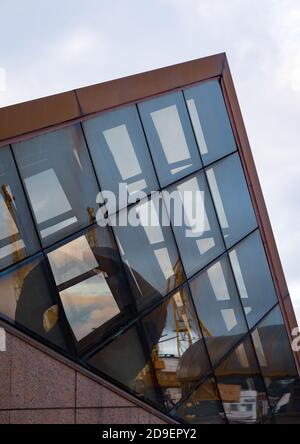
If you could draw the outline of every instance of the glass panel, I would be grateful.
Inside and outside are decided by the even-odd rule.
[[[257,223],[245,178],[238,154],[235,154],[219,162],[210,168],[206,170],[207,177],[211,190],[214,202],[227,248],[229,248],[257,227]]]
[[[265,320],[260,323],[252,335],[257,355],[267,388],[274,412],[278,417],[278,421],[283,420],[287,420],[289,415],[300,413],[299,398],[299,381],[294,359],[291,349],[291,345],[288,338],[279,306],[269,314]]]
[[[222,157],[236,149],[236,145],[223,97],[220,85],[218,80],[211,80],[213,81],[203,82],[197,86],[186,89],[184,93],[198,144],[204,165],[206,165]]]
[[[243,335],[247,333],[247,328],[242,308],[227,256],[224,256],[196,277],[190,281],[190,286],[197,313],[201,324],[203,333],[206,337],[206,341],[212,362],[217,363],[219,359],[239,341]]]
[[[114,243],[110,230],[103,228],[88,230],[75,239],[47,254],[66,315],[77,341],[79,341],[94,332],[94,341],[98,341],[105,334],[112,334],[114,329],[129,317],[130,293],[124,270]]]
[[[178,180],[199,169],[202,165],[185,104],[182,93],[178,92],[162,96],[140,103],[139,108],[152,155],[161,186],[163,187]]]
[[[72,126],[61,130],[45,134],[35,138],[15,144],[13,147],[35,217],[44,247],[58,240],[92,223],[99,208],[96,204],[96,198],[99,191],[86,148],[80,126]]]
[[[143,325],[149,347],[152,352],[152,360],[156,373],[158,382],[163,392],[165,403],[168,409],[172,408],[180,400],[182,396],[192,388],[209,369],[209,363],[207,355],[196,316],[186,286],[182,288],[162,304],[145,317],[143,321]]]
[[[182,405],[172,412],[179,419],[192,424],[221,424],[226,422],[224,418],[224,413],[215,382],[213,378],[209,378],[192,393],[190,397],[187,398]]]
[[[161,397],[155,384],[155,380],[152,368],[149,363],[150,359],[150,355],[141,342],[141,338],[138,327],[134,326],[130,329],[118,336],[104,348],[90,359],[89,364],[94,368],[105,374],[116,381],[127,387],[138,395],[142,396],[153,402],[161,404]]]
[[[127,198],[132,201],[128,203],[133,203],[137,197],[140,190],[149,195],[151,191],[158,190],[158,186],[155,173],[136,107],[132,106],[115,111],[107,113],[83,123],[84,128],[87,140],[94,162],[102,190],[109,190],[113,192],[117,199],[117,209],[122,208],[127,206]],[[125,183],[124,193],[119,193],[119,183]],[[108,206],[108,212],[115,213],[114,209]]]
[[[277,297],[268,264],[263,245],[261,240],[259,231],[256,231],[236,246],[236,248],[230,251],[229,255],[242,302],[250,328],[251,328],[277,303]]]
[[[270,407],[263,380],[260,374],[254,350],[250,339],[248,339],[238,346],[232,354],[216,369],[215,374],[217,379],[220,395],[223,402],[225,413],[230,423],[236,424],[241,423],[248,424],[269,422],[271,418]]]
[[[223,252],[225,248],[212,202],[204,174],[201,173],[175,186],[168,188],[168,194],[164,190],[163,194],[166,206],[169,213],[185,270],[187,275],[191,276],[202,268]]]
[[[170,292],[181,284],[184,279],[184,275],[173,235],[171,231],[169,219],[161,198],[158,192],[152,199],[144,201],[128,210],[122,210],[116,217],[111,219],[123,260],[129,271],[129,279],[139,307],[143,307],[155,300]],[[133,225],[137,222],[136,226]]]
[[[66,349],[65,341],[62,333],[63,315],[53,295],[54,290],[51,285],[49,273],[42,255],[37,255],[33,260],[24,262],[20,265],[0,274],[0,285],[1,289],[0,300],[0,313],[15,323],[20,325],[60,347]]]
[[[40,248],[35,233],[34,227],[18,175],[9,147],[2,147],[0,151],[0,270],[21,260],[25,257],[33,254]]]

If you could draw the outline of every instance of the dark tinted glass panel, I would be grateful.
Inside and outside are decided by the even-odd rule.
[[[147,194],[158,189],[156,177],[151,159],[136,107],[132,106],[108,113],[87,121],[83,124],[87,140],[94,162],[102,190],[110,190],[114,193],[118,201],[122,199],[118,207],[122,208],[127,205],[127,198],[134,201],[141,190]],[[125,183],[125,188],[124,196],[119,193],[119,183]],[[109,206],[108,208],[110,213],[115,212]]]
[[[206,337],[207,346],[213,363],[215,363],[232,347],[236,344],[247,331],[244,315],[227,256],[224,256],[196,277],[190,281],[190,286],[197,313],[202,326],[202,330]]]
[[[167,213],[158,193],[150,200],[146,200],[128,210],[122,210],[115,219],[111,219],[114,229],[123,260],[129,271],[129,277],[137,302],[140,307],[148,304],[155,299],[160,298],[180,285],[184,279],[183,271],[174,239],[170,226],[165,224],[169,222]],[[138,226],[133,226],[137,222]]]
[[[206,181],[204,173],[200,173],[168,189],[168,193],[163,193],[165,201],[171,220],[185,270],[189,277],[202,268],[223,252],[225,248]]]
[[[229,254],[235,277],[244,309],[247,317],[248,323],[251,329],[277,302],[277,297],[264,249],[261,239],[259,231],[256,231],[236,246]]]
[[[158,175],[160,183],[162,187],[174,182],[181,178],[186,176],[201,167],[201,161],[184,101],[182,93],[178,92],[153,99],[139,104],[139,109],[154,162]]]
[[[156,371],[157,379],[162,390],[167,408],[171,408],[180,400],[182,396],[192,388],[209,369],[209,363],[205,348],[196,316],[186,287],[183,287],[147,316],[143,319],[143,325],[149,347],[151,350],[153,365]]]
[[[99,191],[97,185],[90,162],[80,126],[73,126],[18,143],[13,146],[16,157],[35,217],[43,244],[46,246],[85,226],[89,225],[93,221],[98,209],[96,202],[96,198]]]
[[[119,326],[121,322],[125,322],[129,315],[129,308],[131,297],[124,270],[110,232],[108,228],[98,228],[90,229],[71,241],[48,253],[48,257],[60,297],[68,320],[77,341],[81,341],[93,332],[93,338],[90,337],[88,342],[98,342],[103,335],[112,334],[115,328]]]
[[[15,323],[20,325],[49,341],[62,348],[66,348],[64,337],[62,333],[63,315],[54,296],[54,291],[46,265],[42,256],[38,255],[33,260],[24,262],[20,265],[0,274],[0,284],[1,288],[0,301],[0,313]]]
[[[18,262],[25,257],[34,253],[38,250],[39,246],[35,233],[34,227],[18,175],[9,147],[3,147],[0,151],[0,270],[16,262]]]
[[[226,245],[228,248],[233,245],[257,227],[257,223],[246,182],[238,154],[234,154],[211,167],[206,170],[208,180],[211,190],[214,202],[219,219]]]
[[[141,337],[137,327],[134,326],[120,335],[104,348],[90,359],[89,364],[96,369],[125,386],[137,394],[144,397],[149,400],[157,403],[161,403],[161,398],[158,392],[151,365],[149,363],[150,359],[150,355],[141,341]]]
[[[265,381],[272,406],[275,414],[278,415],[278,422],[280,419],[288,419],[287,415],[300,414],[299,395],[300,386],[294,359],[282,316],[279,307],[276,307],[265,320],[260,323],[252,335],[256,352]]]
[[[220,85],[218,80],[213,80],[185,90],[184,93],[191,118],[204,165],[206,165],[219,158],[237,149],[232,130],[225,105]]]
[[[233,353],[216,369],[215,374],[217,379],[219,391],[227,418],[230,423],[239,424],[246,424],[265,423],[270,421],[271,417],[270,407],[263,380],[260,374],[254,350],[249,338],[235,349]]]
[[[192,393],[190,397],[185,400],[182,405],[172,412],[178,419],[191,424],[220,424],[225,423],[224,413],[216,385],[214,379],[209,378],[199,387]]]

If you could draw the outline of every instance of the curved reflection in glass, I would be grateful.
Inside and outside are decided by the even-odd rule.
[[[187,287],[183,287],[170,297],[163,303],[143,319],[142,323],[146,336],[158,382],[162,390],[165,404],[168,409],[172,408],[176,403],[180,401],[181,397],[193,387],[209,369],[209,362],[201,334],[197,318],[193,308]],[[197,348],[201,349],[201,353],[196,357],[192,351],[196,343],[198,344]]]
[[[267,389],[272,407],[276,418],[276,422],[288,422],[291,420],[300,423],[299,387],[300,387],[299,378],[287,333],[279,306],[277,306],[258,326],[252,334],[254,344],[256,352]]]
[[[77,342],[86,339],[81,346],[89,345],[100,340],[107,334],[112,334],[115,328],[128,320],[131,297],[125,274],[114,243],[110,229],[98,227],[85,231],[81,235],[56,249],[48,252],[48,258],[55,281],[67,318]],[[90,334],[94,335],[87,338]]]
[[[273,420],[272,419],[269,402],[265,389],[264,382],[261,376],[251,341],[248,337],[244,342],[240,344],[222,364],[215,370],[216,377],[220,394],[228,421],[233,424],[244,424],[267,423]]]
[[[222,258],[214,263],[190,281],[189,282],[195,306],[202,328],[203,333],[206,338],[206,342],[211,359],[214,364],[242,338],[248,331],[235,283],[227,256],[223,256]]]
[[[222,424],[226,423],[224,412],[215,381],[213,378],[208,378],[205,382],[200,385],[197,389],[193,391],[191,395],[184,401],[182,405],[170,412],[178,419],[191,424]]]

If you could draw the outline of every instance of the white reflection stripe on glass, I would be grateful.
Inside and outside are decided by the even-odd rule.
[[[165,277],[167,279],[171,278],[174,274],[174,272],[169,253],[166,247],[163,248],[155,250],[154,251],[156,258]]]
[[[241,367],[245,368],[249,368],[250,366],[250,365],[245,348],[244,344],[241,344],[236,350],[236,354],[239,360]]]
[[[103,134],[109,147],[123,180],[126,180],[139,174],[142,172],[132,143],[126,126],[125,124],[103,131]]]
[[[13,218],[8,209],[2,195],[0,195],[0,238],[1,240],[14,235],[18,233],[18,229],[15,223]]]
[[[216,208],[220,221],[221,227],[224,229],[229,227],[229,224],[226,215],[225,211],[220,194],[217,183],[215,175],[213,169],[211,168],[206,171],[208,180],[210,185]]]
[[[178,111],[176,105],[172,105],[150,113],[162,146],[168,162],[170,164],[188,159],[190,159],[190,152],[185,137],[184,132]]]
[[[261,341],[259,333],[256,329],[252,334],[252,336],[254,344],[257,354],[258,359],[261,367],[267,367],[267,362],[266,358]]]
[[[200,239],[196,240],[196,243],[199,250],[200,254],[204,254],[209,251],[209,250],[215,246],[215,242],[213,238],[210,237],[205,239]]]
[[[129,194],[132,195],[139,191],[143,190],[143,189],[147,188],[147,185],[145,180],[143,179],[140,180],[129,184],[127,182],[127,189]]]
[[[98,263],[85,236],[81,236],[65,245],[50,253],[48,253],[49,262],[57,285],[59,285],[98,267]]]
[[[80,169],[83,170],[82,163],[81,165],[81,160],[80,160],[78,152],[76,148],[74,148],[73,151],[74,155]]]
[[[187,165],[171,169],[170,171],[172,175],[175,174],[176,174],[186,169],[187,168],[193,167],[192,166],[192,164],[187,164]]]
[[[201,124],[198,113],[196,107],[194,99],[188,99],[187,102],[188,108],[192,122],[196,137],[199,148],[202,155],[204,155],[208,153],[208,151]]]
[[[190,231],[196,236],[202,236],[204,232],[210,231],[210,225],[205,208],[204,197],[205,199],[204,192],[200,190],[198,181],[196,177],[188,180],[177,186],[184,211],[185,215],[185,223],[190,227]]]
[[[226,281],[221,264],[222,263],[218,262],[213,265],[207,270],[207,274],[214,292],[215,296],[218,301],[223,301],[230,300],[230,297]]]
[[[25,183],[33,209],[36,217],[37,223],[41,223],[72,210],[72,208],[60,183],[53,168],[49,169],[25,179]],[[49,205],[49,193],[52,198],[51,201],[51,205]]]
[[[8,256],[21,249],[25,248],[25,244],[24,244],[23,240],[19,240],[15,242],[0,248],[0,259],[4,259],[3,258]]]
[[[136,211],[139,216],[141,224],[144,229],[149,241],[151,245],[161,242],[164,242],[164,238],[161,226],[160,225],[158,215],[153,200],[149,201],[137,206]]]
[[[42,238],[48,237],[49,236],[55,233],[60,230],[78,222],[78,219],[75,217],[73,217],[66,220],[42,230],[41,231],[40,233]]]
[[[244,299],[248,299],[248,295],[246,287],[240,266],[237,255],[236,250],[232,250],[229,254],[237,284],[240,293],[240,297]]]
[[[234,328],[237,324],[237,321],[234,310],[232,309],[222,309],[221,312],[228,332],[229,332],[234,329]]]
[[[245,314],[248,315],[252,310],[252,308],[250,307],[244,307]]]

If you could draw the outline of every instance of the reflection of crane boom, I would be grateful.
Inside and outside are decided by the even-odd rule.
[[[12,193],[10,189],[9,185],[3,184],[2,189],[4,199],[8,212],[6,213],[8,217],[7,218],[6,224],[8,228],[8,232],[10,231],[11,233],[9,237],[10,244],[12,247],[12,254],[14,263],[19,262],[23,257],[23,255],[20,248],[14,248],[14,246],[20,239],[20,234],[18,230],[16,207],[15,206],[15,198]],[[22,270],[22,268],[20,268],[13,274],[16,303],[19,298],[22,288],[25,276],[25,274]]]

